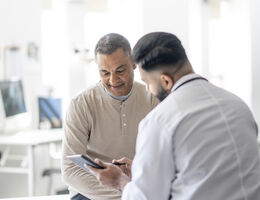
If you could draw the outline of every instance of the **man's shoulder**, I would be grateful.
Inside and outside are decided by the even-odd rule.
[[[141,90],[145,90],[145,85],[139,82],[135,81],[134,80],[134,84],[133,82],[135,88]]]
[[[146,90],[145,85],[142,84],[138,82],[134,82],[134,87],[135,93],[138,95],[136,95],[140,100],[141,101],[147,101],[152,104],[152,107],[154,107],[159,103],[158,99],[151,94],[151,93]]]
[[[164,125],[170,129],[176,124],[188,115],[188,113],[184,110],[180,109],[178,103],[174,100],[176,99],[172,98],[170,95],[161,102],[144,118],[145,120],[143,121],[148,121],[157,122]]]
[[[101,90],[100,85],[101,84],[97,83],[95,84],[94,84],[85,89],[77,94],[77,95],[72,98],[73,101],[79,101],[83,99],[96,98],[94,97],[100,96]]]
[[[92,85],[84,90],[80,92],[71,99],[70,104],[73,108],[75,107],[82,110],[83,108],[83,110],[88,107],[92,107],[99,102],[102,94],[102,88],[101,88],[99,83],[95,83],[97,84]]]
[[[100,101],[99,99],[101,98],[102,88],[100,88],[100,84],[98,83],[96,84],[91,86],[84,90],[80,92],[71,99],[70,103],[69,108],[68,107],[69,112],[88,112],[92,110],[97,107],[94,105],[98,105]]]
[[[140,83],[135,81],[133,84],[133,88],[134,92],[138,95],[137,96],[142,98],[146,97],[150,97],[151,95],[151,94],[147,92],[144,85]]]

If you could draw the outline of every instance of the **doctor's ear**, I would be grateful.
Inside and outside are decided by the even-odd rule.
[[[161,85],[163,89],[170,93],[171,90],[174,84],[174,81],[172,77],[168,74],[163,73],[163,74],[160,75],[160,79]]]
[[[133,70],[137,69],[136,68],[136,64],[134,62],[133,64]]]

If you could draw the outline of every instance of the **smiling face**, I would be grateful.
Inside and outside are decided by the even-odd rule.
[[[102,83],[107,90],[112,94],[115,96],[124,96],[128,94],[131,90],[133,85],[134,71],[133,71],[136,67],[129,54],[125,52],[124,52],[122,48],[120,48],[111,54],[102,54],[98,53],[96,57],[96,62],[99,68],[99,72]]]

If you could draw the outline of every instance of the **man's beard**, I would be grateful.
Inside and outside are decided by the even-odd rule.
[[[158,98],[161,103],[168,95],[167,91],[165,90],[160,86],[160,88],[158,94],[157,93],[156,98]]]

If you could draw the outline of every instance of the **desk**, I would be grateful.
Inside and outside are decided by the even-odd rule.
[[[54,196],[44,196],[30,197],[16,198],[0,199],[1,200],[70,200],[70,196],[68,195],[56,195]]]
[[[35,173],[34,164],[34,150],[35,146],[46,144],[61,142],[63,133],[62,129],[53,129],[51,130],[31,130],[19,132],[15,134],[11,135],[0,135],[0,146],[5,146],[9,147],[12,146],[23,146],[27,147],[28,166],[27,168],[21,167],[7,167],[3,164],[7,158],[8,154],[8,152],[3,154],[0,165],[0,173],[23,173],[28,174],[28,195],[33,197],[34,193],[34,182],[35,176],[34,178]]]

